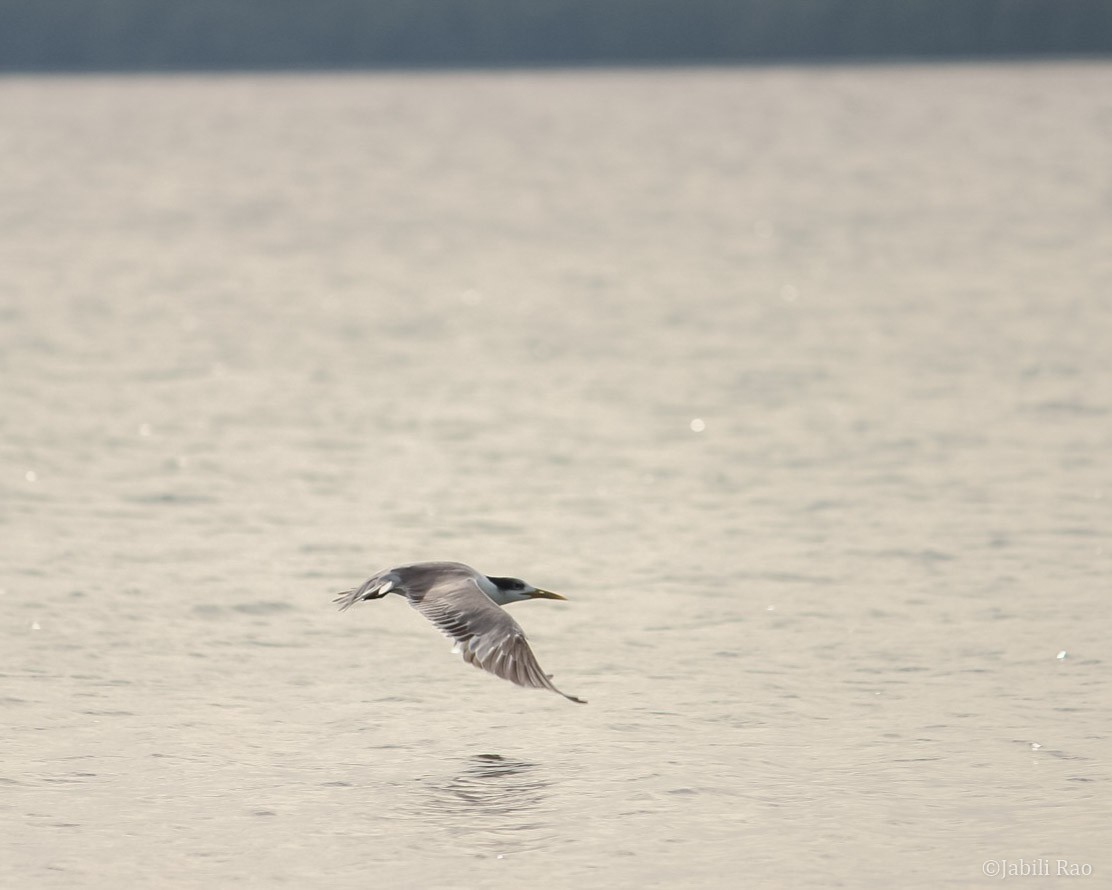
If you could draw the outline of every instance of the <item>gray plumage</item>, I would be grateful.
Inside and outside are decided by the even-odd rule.
[[[401,595],[449,638],[466,661],[497,676],[525,687],[548,689],[576,703],[586,703],[556,688],[540,667],[520,626],[501,606],[507,603],[536,598],[565,599],[560,595],[536,588],[519,579],[485,576],[465,564],[453,562],[425,562],[397,567],[374,575],[358,587],[338,594],[334,600],[342,611],[361,601],[381,598],[390,593]]]

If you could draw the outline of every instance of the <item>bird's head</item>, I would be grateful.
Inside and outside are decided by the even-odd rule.
[[[558,600],[565,600],[566,598],[559,594],[534,587],[521,579],[509,577],[488,576],[488,580],[496,587],[497,593],[493,598],[501,604],[539,598]]]

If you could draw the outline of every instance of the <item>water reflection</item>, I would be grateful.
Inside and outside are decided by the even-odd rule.
[[[543,813],[550,781],[543,777],[542,770],[537,764],[505,757],[498,754],[482,754],[467,758],[464,767],[446,776],[428,776],[419,780],[423,794],[415,804],[416,814],[427,822],[431,821],[454,838],[500,853],[535,849],[544,845],[548,828]]]

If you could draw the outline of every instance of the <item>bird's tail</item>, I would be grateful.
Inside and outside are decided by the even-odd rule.
[[[332,601],[338,606],[341,611],[348,609],[356,602],[360,599],[359,588],[353,588],[336,594]]]
[[[387,573],[374,576],[366,581],[359,587],[338,593],[332,600],[341,611],[346,610],[359,601],[380,598],[396,588],[398,577],[392,573]]]

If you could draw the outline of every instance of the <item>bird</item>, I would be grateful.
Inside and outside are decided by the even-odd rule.
[[[560,594],[537,588],[519,578],[485,575],[460,562],[437,561],[408,564],[377,573],[357,587],[337,594],[333,600],[342,612],[358,602],[382,598],[391,593],[401,595],[454,643],[453,652],[461,654],[467,663],[521,686],[550,690],[575,703],[586,704],[584,700],[560,691],[539,665],[519,624],[502,606],[509,603],[540,598],[566,601]]]

